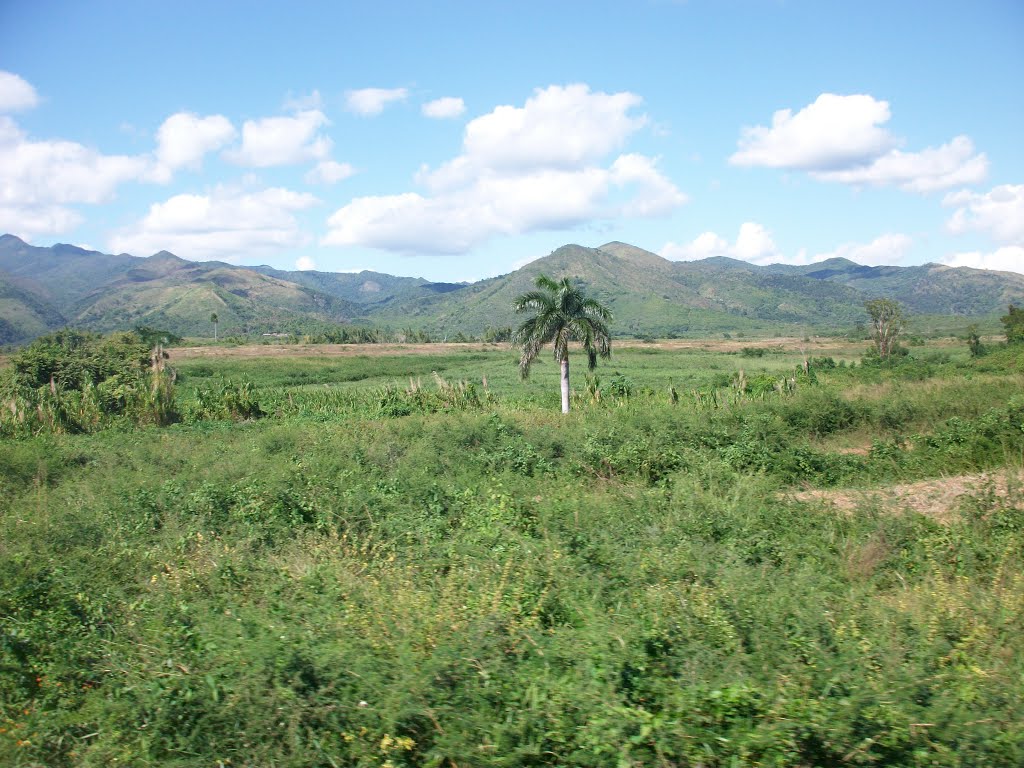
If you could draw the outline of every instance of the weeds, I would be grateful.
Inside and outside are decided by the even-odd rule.
[[[1020,463],[1024,455],[1024,405],[1014,361],[996,351],[977,361],[934,363],[941,375],[919,382],[895,369],[810,363],[816,381],[793,376],[795,359],[743,374],[747,382],[798,379],[795,390],[727,386],[731,368],[696,373],[680,357],[648,354],[629,373],[627,393],[597,381],[566,420],[544,399],[549,381],[519,395],[513,365],[507,380],[477,360],[441,375],[436,359],[406,361],[413,377],[368,374],[361,361],[324,373],[285,369],[246,379],[250,369],[189,366],[172,396],[182,420],[157,430],[128,428],[133,398],[123,378],[75,387],[55,374],[52,387],[14,390],[15,411],[34,425],[0,442],[0,763],[34,765],[1018,765],[1024,762],[1024,690],[1021,687],[1024,500],[1016,473],[964,497],[947,524],[870,505],[837,512],[779,490],[847,484],[863,486]],[[146,351],[137,379],[149,393],[159,364]],[[863,441],[866,450],[854,454],[834,450],[837,441]],[[45,430],[29,411],[43,403],[52,422]]]

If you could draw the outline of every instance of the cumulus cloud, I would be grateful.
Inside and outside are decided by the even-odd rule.
[[[38,105],[39,97],[34,87],[20,76],[10,72],[0,70],[0,113],[7,113],[31,109]]]
[[[465,112],[465,104],[462,98],[456,97],[444,97],[425,103],[422,107],[422,112],[425,116],[438,119],[453,118],[460,116]]]
[[[929,148],[916,153],[907,153],[897,150],[893,150],[864,165],[837,170],[812,172],[812,176],[827,181],[836,181],[853,185],[896,186],[914,192],[932,192],[958,185],[976,183],[984,180],[988,171],[988,160],[984,153],[976,154],[972,141],[967,136],[958,136],[948,143],[936,148]]]
[[[208,195],[180,194],[151,206],[146,216],[134,225],[116,234],[108,244],[112,251],[146,255],[162,250],[168,250],[189,259],[218,259],[235,262],[241,259],[274,252],[284,248],[306,245],[310,240],[300,229],[294,213],[312,207],[320,202],[314,196],[281,188],[268,188],[253,193],[225,187],[219,187]]]
[[[1001,247],[991,252],[976,251],[953,254],[942,260],[947,265],[999,270],[1024,273],[1024,185],[1000,185],[983,194],[964,190],[947,195],[943,202],[946,206],[956,208],[947,222],[947,229],[954,234],[979,232],[987,235]]]
[[[307,256],[302,256],[297,259],[295,263],[296,269],[300,271],[308,271],[316,269],[316,264],[314,260]]]
[[[405,88],[384,89],[380,88],[364,88],[366,89],[350,90],[346,92],[346,104],[349,111],[365,116],[372,116],[380,114],[389,103],[406,100],[409,91]]]
[[[682,261],[689,261],[718,256],[725,256],[760,264],[780,262],[781,257],[769,231],[761,224],[754,222],[744,222],[740,227],[735,242],[731,244],[726,239],[711,231],[700,234],[691,243],[681,244],[670,242],[665,244],[660,251],[660,255],[669,260]]]
[[[31,241],[35,236],[43,234],[57,234],[69,231],[83,223],[84,219],[78,212],[63,206],[55,205],[20,205],[0,204],[0,232],[13,234],[27,241]]]
[[[641,102],[635,94],[593,92],[584,84],[538,90],[522,107],[502,106],[470,122],[465,129],[462,154],[436,169],[422,168],[415,178],[427,191],[357,198],[331,216],[323,244],[367,246],[405,252],[463,253],[492,236],[571,227],[589,221],[622,216],[659,216],[686,202],[686,196],[658,170],[655,160],[638,154],[621,154],[609,164],[601,162],[646,122],[629,111]]]
[[[955,254],[942,260],[944,264],[954,267],[967,267],[1024,273],[1024,246],[1014,246],[1003,246],[992,252],[972,252]]]
[[[110,200],[121,183],[145,177],[152,165],[151,159],[144,156],[106,155],[78,143],[60,140],[33,140],[9,117],[0,116],[0,223],[0,229],[28,236],[36,234],[66,232],[81,223],[82,216],[67,206],[82,203],[96,204]]]
[[[169,182],[175,171],[184,168],[198,170],[201,166],[203,157],[208,153],[220,149],[236,137],[237,131],[226,117],[219,115],[200,117],[191,113],[181,112],[170,116],[161,125],[157,133],[157,147],[155,153],[155,164],[152,174],[154,179],[163,183]]]
[[[240,148],[225,153],[225,158],[234,163],[249,167],[267,167],[296,164],[308,161],[325,159],[329,153],[332,145],[331,139],[318,132],[330,122],[320,110],[312,109],[298,112],[290,116],[279,116],[245,121],[242,128],[242,144]]]
[[[310,184],[334,184],[355,175],[356,171],[354,167],[348,163],[341,163],[331,160],[323,160],[317,164],[314,168],[305,175],[305,181]]]
[[[659,252],[665,258],[678,261],[691,261],[717,256],[726,256],[761,265],[770,264],[806,265],[837,257],[845,258],[863,265],[897,264],[904,259],[913,242],[906,234],[886,233],[867,243],[844,243],[831,252],[812,254],[802,249],[794,255],[785,255],[779,251],[769,230],[757,222],[745,222],[741,226],[733,243],[711,231],[704,232],[689,243],[680,244],[669,242]]]
[[[988,172],[988,157],[976,151],[969,137],[959,136],[938,147],[930,147],[918,152],[906,152],[896,148],[903,142],[883,127],[891,117],[889,104],[865,94],[841,95],[825,93],[795,114],[789,108],[775,112],[770,127],[759,126],[743,128],[737,150],[728,161],[734,165],[805,170],[817,179],[856,185],[896,186],[910,191],[929,192],[983,180]]]
[[[844,96],[827,93],[820,95],[815,102],[795,114],[789,109],[778,110],[773,115],[771,127],[757,126],[743,128],[739,149],[729,160],[733,165],[810,169],[820,170],[864,163],[879,156],[893,147],[896,140],[881,126],[891,118],[888,102],[876,100],[868,95],[854,95]]]
[[[947,227],[954,235],[969,232],[984,232],[1000,243],[1024,245],[1024,185],[1001,185],[984,194],[975,193],[965,190],[947,195],[942,204],[956,209],[947,222]]]
[[[831,258],[844,258],[859,264],[869,266],[896,265],[901,263],[905,258],[913,243],[913,239],[906,235],[898,233],[886,233],[865,244],[851,243],[846,243],[839,246],[832,252],[818,254],[812,258],[812,262],[820,261]]]
[[[478,165],[493,168],[527,169],[541,167],[571,168],[596,160],[621,147],[629,136],[647,123],[646,117],[629,114],[642,100],[638,95],[627,92],[612,94],[593,92],[585,83],[537,89],[523,107],[501,106],[469,123],[465,129],[464,144],[465,156]]]

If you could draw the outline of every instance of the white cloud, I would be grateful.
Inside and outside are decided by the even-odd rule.
[[[110,199],[117,185],[142,176],[149,166],[148,158],[141,156],[105,155],[77,143],[59,140],[33,141],[9,118],[0,116],[0,203],[20,205],[78,203],[97,203]]]
[[[608,166],[598,162],[622,145],[646,120],[628,113],[641,100],[633,94],[592,93],[586,85],[555,86],[535,92],[522,108],[502,106],[470,122],[465,129],[462,154],[434,170],[422,168],[415,179],[427,188],[429,195],[413,193],[357,198],[331,216],[323,245],[361,245],[404,252],[461,254],[494,235],[566,228],[590,221],[623,216],[659,216],[686,202],[686,196],[657,169],[655,160],[638,154],[621,154]]]
[[[52,205],[32,205],[24,206],[0,204],[0,232],[13,234],[27,241],[31,241],[34,236],[42,234],[57,234],[69,231],[80,225],[85,219],[77,212],[64,206]]]
[[[785,168],[820,169],[839,167],[871,160],[893,147],[895,142],[889,133],[878,126],[890,119],[889,104],[867,95],[853,95],[845,96],[823,93],[813,103],[794,115],[789,108],[774,112],[771,128],[759,126],[743,128],[738,150],[729,160],[733,165]]]
[[[316,269],[316,264],[314,260],[307,256],[302,256],[297,259],[295,263],[296,269],[300,271],[308,271]]]
[[[688,244],[666,243],[660,251],[660,255],[669,260],[682,261],[689,261],[718,256],[725,256],[761,264],[778,262],[782,259],[769,231],[757,222],[744,222],[740,227],[734,244],[730,244],[726,239],[711,231],[704,232]]]
[[[628,114],[643,99],[629,92],[611,94],[592,92],[585,83],[537,89],[523,107],[499,106],[490,113],[471,121],[466,127],[464,139],[465,155],[476,165],[490,168],[524,170],[540,167],[572,168],[598,159],[621,147],[627,137],[646,124],[646,117]]]
[[[712,257],[729,255],[730,247],[729,242],[710,230],[699,235],[690,244],[678,244],[670,241],[664,245],[660,251],[660,255],[667,259],[677,261],[688,261],[699,260]]]
[[[162,250],[168,250],[188,259],[218,259],[233,261],[274,252],[283,248],[302,246],[310,241],[301,231],[293,212],[315,206],[319,201],[314,196],[281,188],[270,188],[255,192],[243,192],[233,188],[219,187],[207,195],[181,194],[151,206],[146,216],[135,225],[117,234],[110,240],[109,247],[114,252],[126,252],[142,256]]]
[[[974,231],[986,233],[999,243],[1024,245],[1024,185],[1000,185],[983,195],[965,190],[947,195],[943,202],[944,205],[957,208],[946,224],[949,231],[958,234]]]
[[[839,95],[826,93],[795,114],[787,108],[773,114],[771,127],[758,126],[743,128],[738,150],[728,160],[734,165],[806,170],[816,179],[858,185],[862,184],[896,186],[915,192],[928,192],[983,180],[988,171],[988,160],[983,153],[976,154],[972,143],[967,136],[957,136],[948,143],[916,152],[904,152],[896,147],[902,142],[882,126],[889,121],[891,115],[888,102],[876,100],[869,95]]]
[[[329,154],[332,144],[329,138],[319,133],[319,129],[330,122],[320,110],[313,109],[299,112],[292,116],[279,116],[245,121],[242,130],[242,145],[239,149],[226,152],[225,157],[231,162],[250,167],[266,167],[295,164],[311,160],[323,160]]]
[[[988,171],[988,160],[984,153],[976,154],[972,141],[967,136],[958,136],[948,143],[936,148],[928,148],[916,153],[905,153],[898,150],[893,150],[865,165],[832,171],[814,171],[811,175],[819,179],[856,185],[895,186],[914,192],[931,192],[959,185],[977,183],[984,180]]]
[[[200,117],[191,113],[181,112],[170,116],[162,124],[157,133],[156,163],[152,175],[155,180],[165,183],[170,181],[174,171],[183,168],[198,170],[201,166],[203,157],[208,153],[219,149],[234,139],[238,132],[226,117],[219,115]]]
[[[987,253],[977,252],[961,253],[950,256],[942,260],[944,264],[954,267],[970,267],[978,269],[984,269],[1016,272],[1024,274],[1024,246],[1013,245],[1002,247],[993,252]]]
[[[780,257],[776,246],[769,231],[760,224],[753,222],[746,222],[741,225],[733,251],[737,258],[755,263],[769,263],[776,262]]]
[[[896,233],[885,233],[867,244],[849,243],[840,245],[832,252],[809,255],[803,248],[792,256],[783,255],[776,246],[769,230],[755,222],[746,222],[741,225],[734,244],[713,232],[705,232],[687,244],[665,243],[659,254],[670,260],[683,261],[697,260],[715,256],[726,256],[761,265],[768,264],[806,265],[837,257],[845,258],[863,265],[896,264],[903,260],[913,241],[908,236]]]
[[[405,100],[408,95],[408,90],[404,88],[385,89],[379,88],[365,88],[367,89],[351,90],[346,92],[346,107],[351,111],[364,116],[373,116],[381,113],[389,103]]]
[[[39,97],[34,87],[18,75],[7,71],[0,70],[0,113],[7,113],[31,109],[38,105]]]
[[[314,168],[305,175],[305,182],[311,184],[333,184],[355,175],[356,171],[354,167],[348,163],[341,163],[331,160],[323,160],[317,164]]]
[[[613,163],[610,169],[609,181],[616,188],[639,190],[639,194],[634,194],[624,201],[620,210],[622,216],[643,218],[664,215],[688,202],[689,198],[658,170],[654,159],[638,154],[625,154],[619,156]]]
[[[876,238],[868,244],[846,243],[839,246],[833,252],[817,254],[811,261],[816,262],[831,258],[844,258],[859,264],[869,266],[896,265],[903,261],[914,241],[909,236],[898,233],[886,233]]]
[[[460,116],[465,112],[465,104],[463,99],[458,97],[443,97],[423,104],[422,108],[422,112],[425,116],[438,119],[453,118]]]

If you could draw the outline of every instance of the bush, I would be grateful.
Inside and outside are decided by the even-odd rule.
[[[43,432],[91,432],[108,425],[116,418],[124,418],[137,424],[167,425],[177,419],[174,401],[175,373],[166,366],[167,355],[159,344],[151,350],[134,333],[116,333],[106,337],[79,331],[65,330],[38,339],[12,357],[9,371],[0,378],[0,395],[8,406],[0,410],[0,434],[10,435]]]

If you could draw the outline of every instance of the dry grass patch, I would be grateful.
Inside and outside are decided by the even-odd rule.
[[[1011,508],[1024,510],[1024,492],[1020,470],[1008,467],[990,472],[932,479],[880,488],[862,489],[813,489],[794,493],[793,497],[800,501],[821,501],[841,511],[850,512],[862,506],[871,505],[893,512],[913,511],[947,524],[956,518],[964,500],[990,494]]]

